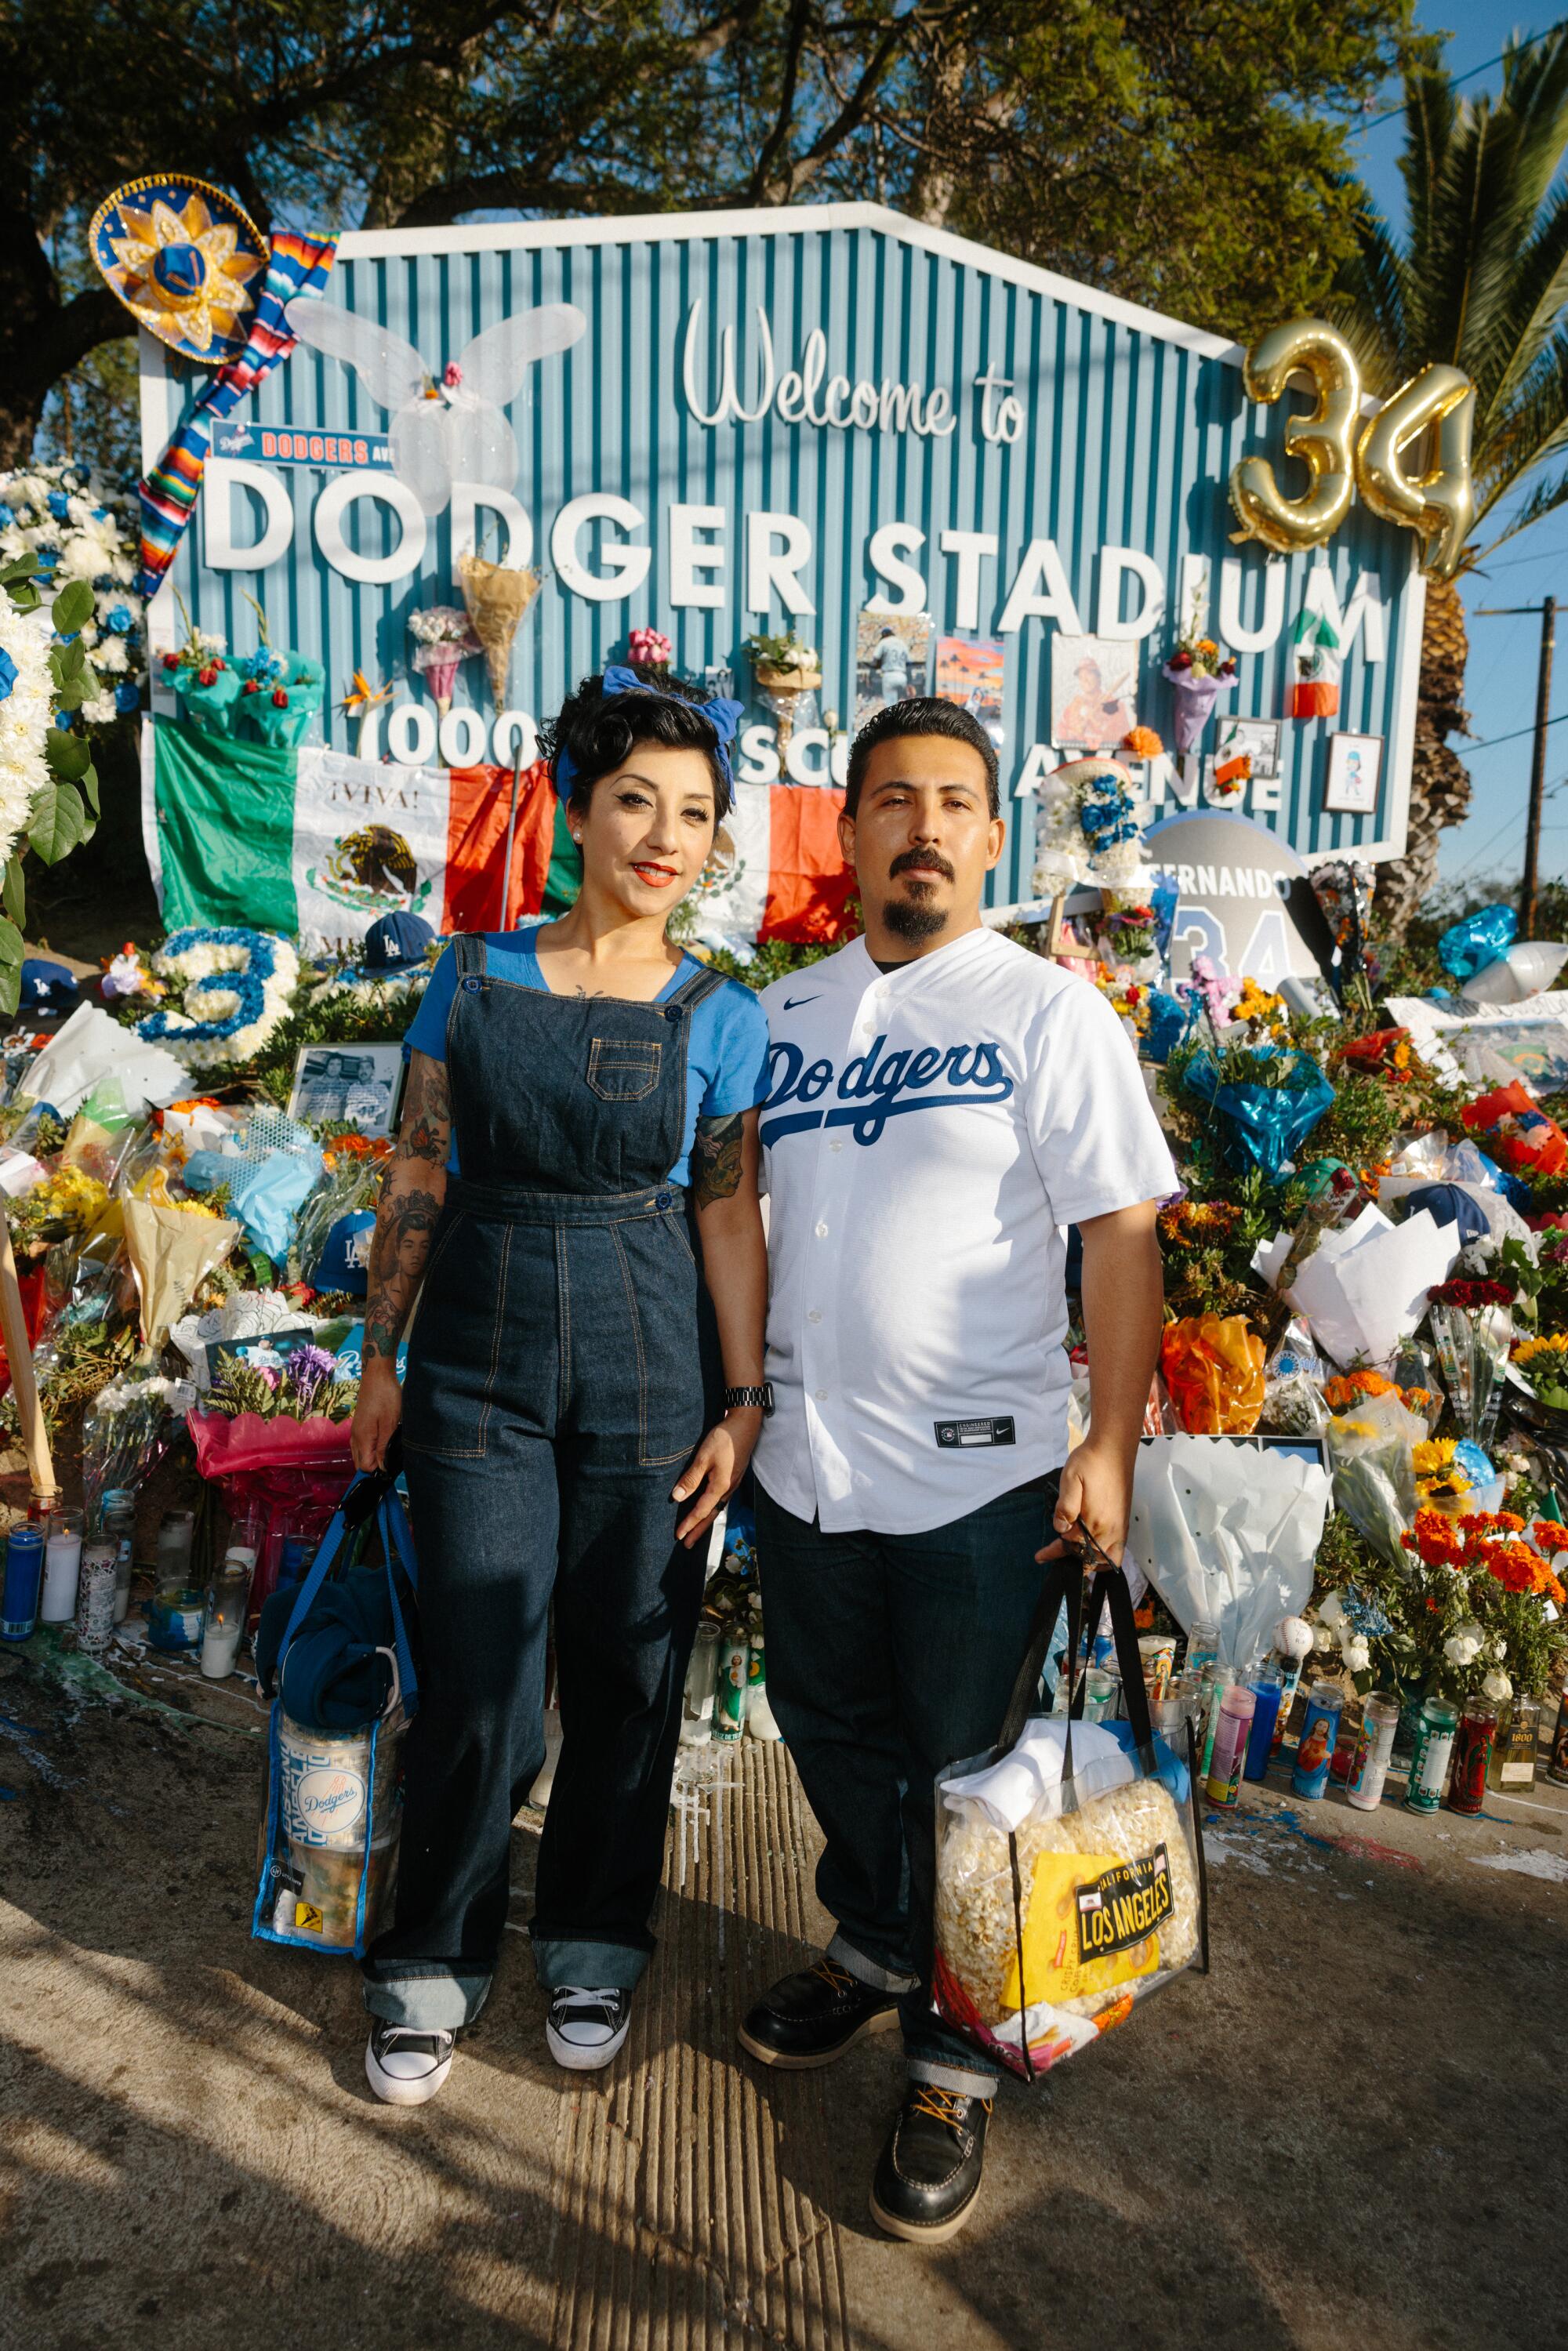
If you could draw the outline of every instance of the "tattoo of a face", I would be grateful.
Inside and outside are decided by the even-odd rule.
[[[369,1270],[363,1346],[365,1354],[392,1358],[424,1270],[441,1204],[434,1193],[416,1189],[402,1192],[382,1203],[372,1241]]]
[[[692,1154],[692,1176],[697,1207],[734,1196],[741,1178],[744,1113],[737,1113],[697,1119]]]

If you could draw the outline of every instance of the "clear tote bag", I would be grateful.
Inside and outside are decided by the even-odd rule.
[[[1061,1613],[1066,1608],[1070,1668],[1078,1657],[1085,1611],[1083,1560],[1074,1555],[1051,1566],[1005,1719],[989,1753],[956,1761],[936,1782],[934,2001],[939,2013],[988,2056],[1029,2081],[1085,2047],[1187,1970],[1208,1968],[1207,1886],[1191,1728],[1181,1757],[1153,1731],[1138,1653],[1132,1598],[1120,1570],[1094,1575],[1088,1605],[1090,1651],[1107,1606],[1128,1719],[1085,1725],[1082,1679],[1066,1718],[1039,1712],[1040,1677]]]
[[[349,1489],[301,1584],[279,1646],[271,1714],[252,1934],[264,1941],[360,1958],[391,1919],[402,1822],[402,1771],[404,1734],[418,1703],[418,1685],[399,1587],[400,1573],[413,1590],[417,1583],[412,1533],[390,1470],[364,1474]],[[372,1526],[380,1529],[388,1605],[356,1645],[361,1655],[369,1638],[388,1657],[391,1689],[378,1710],[352,1727],[324,1729],[290,1717],[281,1691],[290,1646],[299,1635],[312,1637],[312,1612],[332,1576],[353,1573]]]

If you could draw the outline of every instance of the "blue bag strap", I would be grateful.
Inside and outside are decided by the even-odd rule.
[[[381,1509],[392,1489],[401,1468],[401,1449],[395,1432],[382,1468],[358,1473],[345,1492],[298,1592],[277,1653],[277,1673],[280,1677],[287,1649],[338,1560],[346,1534],[356,1533]]]
[[[419,1687],[394,1570],[394,1554],[413,1590],[418,1588],[412,1536],[401,1501],[393,1492],[389,1492],[382,1502],[379,1512],[393,1627],[393,1641],[405,1712],[411,1716],[417,1710]]]

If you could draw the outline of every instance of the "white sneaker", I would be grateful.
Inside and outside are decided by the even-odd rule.
[[[366,2077],[378,2098],[387,2103],[411,2106],[424,2103],[436,2095],[451,2071],[455,2040],[452,2032],[423,2032],[378,2020],[373,2023],[365,2058]]]
[[[552,1991],[546,2028],[547,2045],[558,2064],[570,2070],[596,2070],[608,2065],[621,2050],[629,2030],[631,2011],[630,1993],[617,1990],[562,1987]]]

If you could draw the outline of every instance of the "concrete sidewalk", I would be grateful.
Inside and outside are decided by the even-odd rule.
[[[808,1953],[823,1928],[809,1891],[815,1837],[782,1749],[745,1746],[685,1802],[672,1832],[661,1944],[624,2055],[607,2076],[566,2077],[549,2062],[524,1935],[509,1935],[500,1982],[439,2101],[410,2113],[379,2107],[367,2091],[356,1970],[248,1938],[261,1718],[240,1687],[144,1682],[173,1712],[101,1703],[0,1657],[0,2346],[6,2351],[239,2351],[251,2346],[402,2351],[532,2345],[564,2351],[1326,2351],[1354,2343],[1409,2351],[1565,2342],[1558,2184],[1568,2019],[1568,1790],[1493,1800],[1479,1822],[1297,1803],[1271,1786],[1211,1832],[1213,1974],[1186,1980],[1042,2085],[998,2099],[981,2209],[966,2234],[930,2255],[881,2238],[865,2210],[870,2172],[900,2089],[896,2048],[879,2039],[823,2074],[769,2075],[737,2052],[733,2027],[756,1988]],[[517,1918],[527,1917],[536,1833],[526,1814],[513,1839]]]

